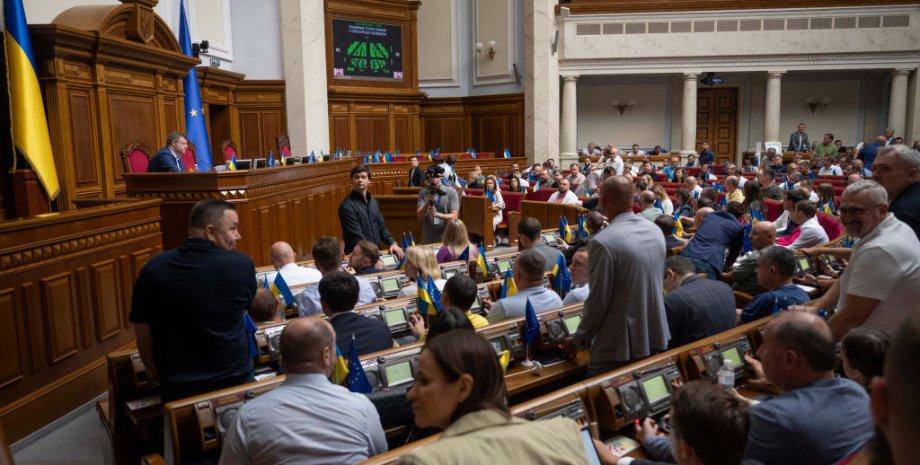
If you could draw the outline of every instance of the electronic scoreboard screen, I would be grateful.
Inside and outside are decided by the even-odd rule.
[[[401,26],[371,22],[341,19],[333,19],[333,79],[349,79],[353,78],[370,79],[403,80],[402,58]]]

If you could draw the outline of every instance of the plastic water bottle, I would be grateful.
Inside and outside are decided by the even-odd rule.
[[[723,390],[729,391],[735,388],[735,373],[730,360],[723,360],[723,366],[719,370],[717,375],[719,387]]]

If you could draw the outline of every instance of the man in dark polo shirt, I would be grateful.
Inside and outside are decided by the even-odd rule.
[[[903,145],[895,145],[881,148],[873,165],[873,179],[886,189],[890,203],[889,212],[906,224],[911,227],[920,240],[920,153],[916,150]]]
[[[361,163],[351,169],[352,192],[340,203],[338,214],[343,232],[344,248],[345,254],[350,254],[358,241],[364,239],[377,244],[384,243],[388,244],[390,252],[402,259],[403,251],[396,242],[388,230],[376,199],[372,197],[368,190],[371,173],[369,168]]]
[[[133,289],[130,321],[134,324],[138,347],[149,376],[162,384],[162,400],[166,402],[245,383],[253,379],[248,334],[244,325],[244,314],[251,305],[257,290],[254,264],[248,256],[234,251],[236,242],[240,239],[237,214],[233,205],[223,200],[203,200],[193,207],[189,221],[189,238],[178,248],[164,252],[152,258],[142,269]]]

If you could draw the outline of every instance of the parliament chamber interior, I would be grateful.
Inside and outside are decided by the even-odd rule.
[[[0,156],[0,464],[446,464],[461,463],[753,465],[914,465],[920,452],[920,154],[920,3],[904,0],[714,0],[3,0],[4,40]]]

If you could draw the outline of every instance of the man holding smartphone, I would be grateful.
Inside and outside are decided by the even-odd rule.
[[[436,165],[429,168],[427,174],[428,185],[419,193],[417,205],[417,218],[423,225],[422,244],[440,242],[448,220],[458,218],[459,206],[459,197],[455,189],[443,186],[444,170],[441,166]]]

